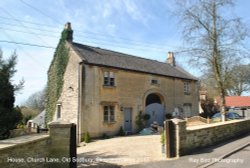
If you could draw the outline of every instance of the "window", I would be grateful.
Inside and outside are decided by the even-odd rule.
[[[192,104],[190,103],[186,103],[183,105],[184,113],[185,117],[191,117],[192,111]]]
[[[188,94],[186,95],[190,94],[190,82],[185,81],[184,84],[184,94]]]
[[[104,85],[107,86],[115,86],[115,74],[112,72],[104,72]]]
[[[61,104],[57,104],[57,119],[61,118]]]
[[[115,115],[114,106],[104,106],[104,122],[114,122],[115,120]]]
[[[154,85],[158,84],[158,80],[154,79],[152,79],[151,82],[151,84],[155,84]]]

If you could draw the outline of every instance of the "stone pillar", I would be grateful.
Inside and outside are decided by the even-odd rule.
[[[176,143],[176,156],[177,158],[185,154],[185,149],[186,133],[186,122],[185,120],[177,119],[172,119],[172,120],[175,125],[175,133],[176,139],[175,137]]]
[[[185,154],[185,150],[186,132],[186,122],[185,120],[177,119],[172,119],[164,122],[166,134],[166,157],[169,158],[177,158],[182,155]]]
[[[76,167],[76,162],[73,161],[76,160],[76,137],[75,133],[76,125],[74,124],[62,121],[56,121],[50,123],[49,126],[50,140],[51,140],[49,148],[49,157],[47,158],[47,162],[49,166],[49,167],[58,168],[71,168]]]

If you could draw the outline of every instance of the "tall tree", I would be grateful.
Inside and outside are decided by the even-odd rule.
[[[42,112],[45,108],[46,98],[46,88],[43,89],[43,90],[36,92],[29,96],[29,97],[26,101],[24,105],[29,108],[30,108],[34,110],[38,112],[36,113],[38,113]]]
[[[229,95],[241,96],[244,92],[249,92],[250,90],[250,65],[238,65],[234,67],[233,68],[231,72],[231,81],[228,89]]]
[[[23,82],[22,81],[19,85],[15,85],[11,83],[11,79],[15,73],[16,72],[15,68],[17,56],[15,52],[8,60],[4,60],[2,54],[1,50],[0,53],[0,139],[3,139],[8,137],[9,131],[10,130],[16,127],[16,126],[22,119],[22,115],[19,108],[15,108],[14,106],[15,96],[14,97],[15,91],[19,90],[22,86]]]
[[[245,51],[242,42],[247,37],[248,33],[240,18],[235,17],[229,13],[229,7],[233,7],[234,5],[232,0],[193,0],[187,1],[181,0],[183,1],[177,1],[179,5],[178,16],[180,16],[181,23],[183,27],[183,39],[188,45],[191,57],[190,60],[210,75],[215,81],[215,87],[219,92],[222,104],[221,107],[222,121],[225,121],[225,98],[230,79],[230,72],[233,66],[245,55]]]

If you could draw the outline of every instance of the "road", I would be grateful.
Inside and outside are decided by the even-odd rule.
[[[209,167],[210,168],[245,168],[250,167],[250,159],[249,161],[250,155],[250,146],[249,146],[245,148],[223,160]]]

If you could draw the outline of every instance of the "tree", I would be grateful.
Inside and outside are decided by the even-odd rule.
[[[11,79],[15,73],[16,72],[15,68],[17,56],[15,52],[12,55],[8,60],[4,60],[2,56],[2,52],[0,50],[0,103],[0,139],[2,139],[7,138],[9,134],[9,130],[10,130],[16,127],[18,123],[22,120],[22,115],[19,108],[15,108],[14,106],[15,96],[14,98],[15,91],[18,91],[23,85],[23,80],[19,85],[15,85],[11,83]]]
[[[240,96],[241,96],[243,92],[247,92],[250,91],[250,65],[238,65],[232,68],[230,75],[231,73],[231,80],[230,85],[228,90],[229,94],[229,95]]]
[[[41,91],[39,91],[34,93],[30,96],[29,97],[26,101],[25,104],[25,106],[36,111],[38,112],[36,113],[38,113],[44,110],[45,109],[46,97],[46,88],[45,88]]]
[[[205,100],[201,100],[201,105],[203,112],[202,114],[201,112],[201,116],[205,118],[209,117],[210,119],[213,115],[213,114],[217,113],[218,109],[217,105],[214,103],[214,99],[213,98],[209,98]]]
[[[180,17],[183,28],[183,38],[185,42],[187,42],[189,49],[189,54],[192,55],[191,62],[202,69],[215,80],[215,88],[218,90],[222,104],[221,109],[222,117],[222,121],[225,121],[225,98],[230,79],[230,73],[233,66],[246,54],[242,43],[249,33],[243,24],[240,18],[236,18],[229,14],[229,6],[234,6],[232,0],[193,0],[188,3],[184,3],[187,1],[178,1],[179,6],[178,15]]]

